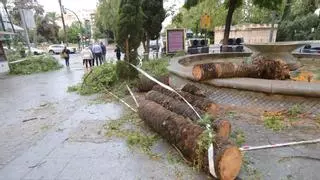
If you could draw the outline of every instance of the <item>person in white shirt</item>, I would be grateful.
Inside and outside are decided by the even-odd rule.
[[[88,70],[88,62],[90,67],[92,67],[93,66],[92,61],[94,61],[93,53],[92,52],[89,47],[85,47],[81,52],[81,54],[83,61],[83,65],[85,65]]]

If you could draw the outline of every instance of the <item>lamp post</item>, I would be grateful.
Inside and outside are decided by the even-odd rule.
[[[64,12],[63,10],[64,14],[66,14],[66,10],[67,10],[74,14],[76,17],[79,23],[80,29],[80,42],[82,45],[83,39],[82,41],[83,35],[82,30],[83,30],[81,21],[80,20],[77,14],[73,11],[67,8],[63,7]],[[79,50],[80,48],[80,43],[79,45]]]

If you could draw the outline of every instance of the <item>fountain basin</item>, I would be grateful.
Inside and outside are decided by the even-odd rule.
[[[292,55],[292,51],[293,51],[298,48],[303,46],[307,43],[301,42],[278,42],[274,43],[248,44],[243,44],[254,52],[252,58],[258,57],[259,56],[263,56],[271,59],[280,60],[284,61],[289,64],[294,64],[298,63],[298,62],[296,57]]]
[[[320,97],[320,83],[307,82],[287,80],[288,81],[274,80],[257,79],[249,78],[229,78],[227,79],[213,79],[205,81],[197,82],[218,87],[222,87],[236,89],[253,91],[274,94],[293,95],[297,96]],[[187,56],[175,58],[171,59],[170,64],[168,68],[171,77],[170,80],[171,85],[180,84],[173,80],[181,78],[187,81],[196,81],[193,77],[192,72],[193,65],[206,63],[213,62],[228,62],[243,63],[247,58],[250,59],[250,53],[222,53],[218,54],[206,54]]]

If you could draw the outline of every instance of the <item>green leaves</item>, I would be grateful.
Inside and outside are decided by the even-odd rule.
[[[25,61],[13,64],[9,64],[10,72],[10,74],[19,74],[23,75],[35,73],[50,71],[55,70],[62,68],[62,67],[56,59],[51,56],[47,55],[43,55],[39,56],[29,56],[24,59]]]
[[[265,8],[273,10],[276,10],[280,8],[283,1],[284,0],[251,0],[254,2],[252,3],[260,7],[261,8]]]

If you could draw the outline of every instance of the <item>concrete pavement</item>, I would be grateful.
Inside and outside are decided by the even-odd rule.
[[[5,75],[0,77],[0,107],[1,111],[0,122],[0,180],[67,180],[134,179],[206,179],[205,174],[199,174],[186,165],[169,163],[165,155],[173,149],[162,140],[156,145],[164,155],[162,159],[154,160],[140,151],[129,149],[124,139],[106,138],[103,132],[104,126],[108,121],[119,119],[124,110],[121,104],[115,103],[100,104],[91,102],[95,100],[96,96],[82,97],[74,93],[67,93],[67,87],[79,83],[84,72],[81,58],[77,55],[72,55],[70,61],[71,69],[64,68],[58,71],[24,76],[11,76]],[[107,57],[112,58],[112,54]]]

